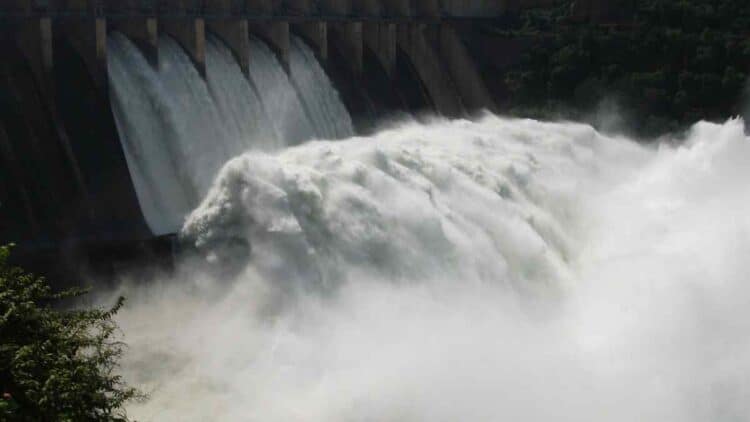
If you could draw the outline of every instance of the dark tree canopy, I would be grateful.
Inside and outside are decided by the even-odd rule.
[[[0,390],[3,395],[0,399],[0,420],[17,421],[128,421],[122,406],[128,401],[142,397],[135,389],[128,387],[117,373],[118,364],[124,345],[116,339],[117,327],[112,318],[124,303],[122,297],[111,309],[59,310],[53,307],[63,301],[85,294],[83,290],[71,290],[61,293],[53,293],[46,281],[9,264],[10,247],[0,247]]]
[[[575,21],[571,15],[573,1],[562,2],[559,7],[534,9],[524,12],[506,33],[505,37],[533,39],[533,44],[517,64],[504,74],[509,97],[507,103],[512,113],[542,117],[581,118],[598,107],[603,99],[615,100],[632,118],[631,124],[638,135],[651,136],[680,129],[700,119],[723,120],[743,112],[745,85],[750,67],[750,2],[742,0],[638,0],[616,19],[602,22]]]

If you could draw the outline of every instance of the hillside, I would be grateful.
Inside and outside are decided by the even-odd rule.
[[[722,120],[743,112],[745,82],[750,68],[750,3],[743,0],[630,1],[602,2],[590,1],[563,1],[556,6],[530,9],[501,22],[466,31],[463,36],[492,40],[481,43],[472,43],[475,57],[482,56],[485,78],[506,113],[539,117],[584,119],[600,125],[615,125],[614,129],[626,128],[641,137],[653,137],[668,131],[678,130],[699,119]],[[617,122],[607,117],[614,109],[622,117]]]

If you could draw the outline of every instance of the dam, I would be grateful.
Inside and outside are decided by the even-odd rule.
[[[0,0],[0,420],[82,420],[308,422],[397,421],[402,422],[507,421],[698,422],[747,420],[750,413],[750,263],[750,105],[747,88],[750,77],[750,2],[744,0],[113,0]],[[53,294],[69,287],[91,287],[80,292]]]
[[[3,243],[13,242],[21,259],[68,273],[81,266],[117,266],[116,261],[171,255],[181,221],[206,193],[215,173],[226,160],[246,150],[268,151],[314,139],[335,139],[370,133],[382,119],[432,115],[457,118],[483,110],[498,111],[497,94],[487,87],[487,73],[466,44],[465,31],[482,24],[501,28],[504,20],[528,8],[556,4],[555,0],[316,0],[124,0],[13,0],[0,5],[1,42],[0,89],[0,222]],[[593,2],[580,2],[581,13],[593,19],[605,12]],[[506,54],[501,49],[481,53],[489,56]]]

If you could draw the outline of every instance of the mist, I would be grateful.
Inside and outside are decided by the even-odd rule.
[[[129,303],[118,318],[129,347],[122,367],[128,381],[150,393],[150,400],[130,406],[129,415],[139,420],[360,421],[448,421],[465,420],[742,421],[750,414],[750,288],[746,283],[750,250],[750,146],[742,120],[695,124],[681,145],[644,146],[623,137],[605,136],[587,125],[485,117],[479,119],[399,124],[368,138],[310,142],[274,153],[250,152],[230,160],[221,170],[202,204],[188,217],[180,236],[199,253],[179,265],[175,273],[140,283],[126,278],[117,293],[126,295]]]

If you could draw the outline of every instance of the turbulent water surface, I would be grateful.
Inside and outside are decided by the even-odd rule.
[[[173,276],[123,290],[130,302],[119,318],[130,346],[124,368],[128,379],[151,393],[151,400],[129,408],[137,420],[348,421],[742,421],[750,414],[750,291],[746,275],[750,273],[750,143],[740,121],[696,125],[681,146],[644,147],[625,139],[603,136],[587,126],[487,117],[477,121],[439,121],[395,127],[368,138],[312,142],[274,152],[250,152],[232,159],[222,169],[203,202],[188,218],[181,235],[200,252]]]

